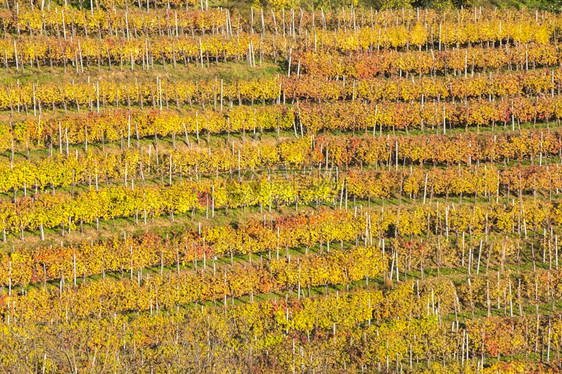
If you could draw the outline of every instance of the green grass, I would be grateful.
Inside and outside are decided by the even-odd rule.
[[[197,64],[191,63],[186,66],[178,63],[175,68],[170,63],[165,66],[158,64],[154,64],[154,69],[143,70],[141,66],[135,66],[134,70],[130,70],[130,65],[126,66],[121,70],[118,65],[113,65],[111,69],[107,66],[101,66],[100,70],[96,64],[87,70],[77,72],[68,65],[65,73],[63,67],[56,66],[52,68],[46,66],[39,69],[35,67],[17,71],[13,69],[8,71],[0,69],[0,84],[7,86],[19,84],[44,84],[65,82],[69,84],[74,83],[84,83],[88,81],[104,80],[119,83],[130,83],[136,80],[143,81],[155,81],[156,77],[172,82],[179,80],[189,80],[198,81],[218,79],[222,79],[227,82],[239,80],[245,80],[270,77],[283,73],[281,65],[263,61],[261,65],[256,63],[256,67],[251,67],[246,63],[242,62],[212,63],[208,66],[201,67]]]

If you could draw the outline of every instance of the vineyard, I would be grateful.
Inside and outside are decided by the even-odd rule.
[[[515,373],[560,373],[562,363],[562,14],[530,9],[452,8],[439,10],[411,7],[383,10],[367,6],[299,8],[281,0],[244,9],[209,0],[32,2],[5,1],[0,7],[0,317],[0,373]]]

